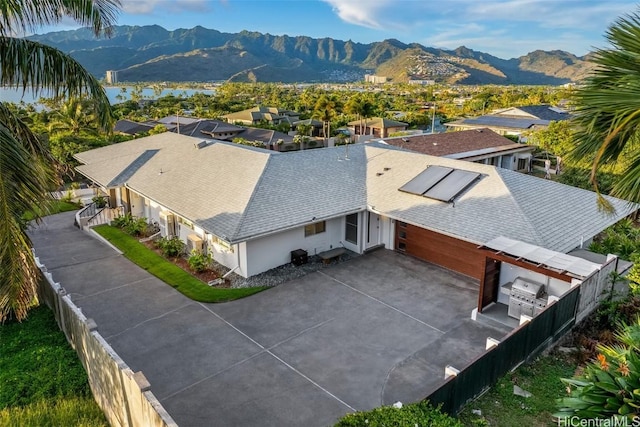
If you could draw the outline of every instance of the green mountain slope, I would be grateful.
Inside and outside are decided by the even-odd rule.
[[[316,39],[304,36],[273,35],[247,31],[236,33],[225,33],[199,26],[189,29],[167,30],[157,25],[149,26],[116,26],[110,39],[96,39],[88,29],[47,33],[30,38],[56,47],[71,54],[96,76],[103,77],[107,70],[118,70],[120,81],[210,81],[215,80],[289,82],[345,82],[362,80],[365,73],[383,75],[395,82],[404,82],[411,79],[432,80],[439,82],[470,84],[559,84],[581,80],[594,66],[583,58],[561,51],[535,51],[519,58],[503,59],[462,47],[451,51],[426,47],[416,43],[408,44],[392,39],[366,44],[327,38]]]

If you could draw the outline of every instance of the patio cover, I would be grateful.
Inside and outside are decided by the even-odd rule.
[[[595,271],[600,269],[601,265],[581,258],[550,250],[541,247],[505,237],[500,236],[482,245],[483,246],[514,257],[525,260],[543,267],[573,276],[577,278],[583,279],[587,277]]]

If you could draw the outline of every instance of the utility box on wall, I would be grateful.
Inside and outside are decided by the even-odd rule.
[[[190,234],[187,239],[187,247],[188,253],[195,251],[199,253],[203,253],[204,242],[202,238],[196,234]]]
[[[308,252],[302,249],[296,249],[298,250],[291,251],[291,263],[297,266],[299,266],[308,262]]]

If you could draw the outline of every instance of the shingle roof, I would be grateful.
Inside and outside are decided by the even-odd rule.
[[[408,126],[408,123],[393,120],[385,118],[376,117],[372,118],[368,118],[361,123],[366,127],[384,128],[395,127],[404,127]],[[361,122],[360,120],[356,120],[348,123],[349,126],[360,126]]]
[[[250,141],[257,141],[262,142],[267,145],[275,144],[280,138],[285,142],[289,142],[293,141],[293,137],[281,132],[276,131],[267,129],[257,128],[244,128],[244,130],[233,137],[243,138]]]
[[[455,154],[476,152],[477,150],[490,149],[495,149],[495,151],[502,151],[527,147],[526,145],[515,143],[511,140],[500,135],[487,128],[482,129],[432,134],[411,135],[400,137],[383,138],[383,141],[388,144],[421,153],[436,156],[449,156]]]
[[[315,119],[307,119],[305,120],[300,120],[293,122],[293,125],[297,126],[302,124],[305,125],[310,125],[316,127],[321,127],[323,126],[323,122]]]
[[[253,108],[232,113],[222,116],[226,119],[232,121],[236,120],[255,121],[263,120],[264,119],[269,121],[282,119],[287,116],[299,116],[299,113],[293,111],[281,109],[274,107],[257,106]]]
[[[473,118],[467,118],[452,122],[446,123],[443,125],[448,126],[470,125],[471,126],[493,127],[519,129],[528,129],[536,125],[548,126],[549,121],[525,117],[513,117],[494,115],[486,115]]]
[[[554,108],[549,105],[533,105],[531,106],[526,106],[518,107],[518,109],[532,115],[537,118],[542,120],[553,121],[559,121],[566,120],[570,117],[569,112]]]
[[[565,252],[579,245],[581,238],[588,239],[637,208],[624,201],[609,198],[618,213],[608,217],[597,210],[595,193],[546,180],[490,166],[409,152],[395,147],[374,143],[295,152],[287,154],[213,141],[198,150],[195,146],[199,139],[167,133],[87,151],[75,156],[85,164],[77,169],[103,185],[126,178],[127,186],[197,224],[206,230],[231,242],[238,242],[323,219],[369,208],[387,216],[480,244],[501,235],[561,252]],[[440,165],[480,173],[482,178],[449,204],[398,191],[401,186],[425,169],[429,165]]]
[[[157,122],[167,125],[173,125],[180,124],[180,126],[184,125],[188,125],[196,122],[201,119],[191,117],[179,116],[174,115],[170,116],[167,116],[157,120]]]
[[[596,193],[517,172],[469,162],[461,164],[459,160],[422,156],[397,150],[382,150],[371,146],[367,181],[368,203],[378,211],[395,218],[479,244],[486,242],[500,235],[558,251],[565,252],[579,245],[581,237],[586,240],[638,208],[625,201],[608,197],[616,209],[616,215],[610,216],[598,211]],[[429,165],[439,165],[481,173],[481,179],[459,196],[453,205],[397,191],[403,185],[425,169]]]
[[[245,128],[217,120],[207,119],[198,119],[198,120],[185,125],[180,125],[179,129],[179,133],[183,135],[212,139],[211,133],[230,132],[239,132],[244,130]],[[176,127],[171,130],[172,131],[178,132],[178,128]]]
[[[149,124],[136,122],[126,119],[122,119],[117,121],[114,127],[114,131],[117,132],[133,135],[150,131],[155,126]]]

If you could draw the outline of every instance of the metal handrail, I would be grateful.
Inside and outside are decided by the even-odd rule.
[[[78,217],[81,218],[89,217],[94,215],[96,210],[96,206],[95,202],[93,202],[81,209],[78,213]],[[87,214],[87,211],[91,211],[91,212]]]

